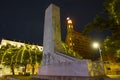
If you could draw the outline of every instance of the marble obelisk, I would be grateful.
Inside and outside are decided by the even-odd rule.
[[[42,62],[43,60],[42,64],[44,65],[51,64],[53,63],[50,61],[50,56],[48,55],[53,54],[57,51],[59,51],[60,47],[61,47],[60,42],[61,44],[61,36],[60,21],[60,8],[55,6],[55,5],[52,4],[46,9],[45,14],[45,18],[44,22],[45,20],[44,27],[44,31],[43,46],[44,47],[43,54],[43,59]]]

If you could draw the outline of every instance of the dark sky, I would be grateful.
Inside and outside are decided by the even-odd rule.
[[[49,3],[53,3],[60,7],[61,11],[61,23],[62,37],[63,41],[65,39],[66,25],[66,19],[68,16],[72,18],[73,20],[74,25],[76,30],[82,32],[83,29],[86,24],[92,21],[94,17],[102,12],[104,8],[103,5],[104,0],[0,0],[0,40],[3,38],[13,40],[29,43],[34,44],[32,43],[42,45],[43,39],[43,35],[44,19],[44,15],[45,9],[51,4]],[[94,34],[92,34],[92,37],[96,39],[99,39],[104,38],[105,35],[98,33]]]

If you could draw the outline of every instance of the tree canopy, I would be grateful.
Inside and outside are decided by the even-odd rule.
[[[93,21],[87,24],[84,29],[83,34],[86,34],[84,35],[91,33],[89,32],[95,31],[93,30],[100,31],[109,30],[111,32],[111,36],[107,36],[104,40],[103,45],[103,53],[106,54],[108,55],[106,56],[110,56],[110,53],[112,57],[120,58],[120,45],[119,47],[120,43],[120,7],[119,3],[120,5],[120,0],[106,0],[104,4],[105,8],[104,13],[107,14],[107,17],[105,17],[99,16],[99,15],[94,18]]]
[[[33,68],[34,66],[34,65],[41,62],[42,58],[42,53],[39,49],[37,45],[33,45],[25,44],[18,47],[19,46],[13,45],[10,43],[5,44],[7,45],[1,45],[0,50],[0,58],[1,64],[8,66],[10,66],[13,76],[15,73],[14,72],[14,68],[20,66],[24,66],[25,67],[25,71],[26,73],[26,68],[27,64],[31,64]],[[33,72],[32,72],[33,74],[35,73]]]

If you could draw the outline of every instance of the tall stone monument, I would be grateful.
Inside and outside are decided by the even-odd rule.
[[[60,49],[61,45],[60,46],[61,42],[61,36],[60,21],[60,11],[59,7],[56,7],[56,6],[52,4],[46,9],[45,14],[45,18],[44,29],[44,33],[43,48],[44,46],[43,55],[43,63],[42,61],[43,65],[52,64],[53,62],[53,60],[52,62],[50,58],[52,57],[49,55],[53,54]]]
[[[64,49],[62,45],[61,37],[60,20],[60,8],[53,4],[52,4],[46,9],[45,14],[45,18],[44,29],[44,33],[43,48],[44,46],[43,51],[42,66],[39,68],[38,75],[47,76],[90,76],[88,69],[88,60],[80,60],[74,57],[69,56],[65,54],[63,53],[65,53]]]

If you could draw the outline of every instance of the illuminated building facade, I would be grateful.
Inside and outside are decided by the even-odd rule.
[[[37,48],[40,52],[43,52],[43,46],[33,45],[20,42],[13,41],[4,39],[3,38],[0,45],[0,49],[3,45],[4,46],[10,45],[9,44],[18,48],[20,48],[18,52],[20,51],[22,51],[22,52],[19,53],[23,54],[22,53],[23,51],[21,49],[24,49],[20,47],[24,47],[25,50],[26,45],[31,46],[31,48],[29,48],[35,50],[36,46]],[[4,75],[8,75],[13,74],[11,72],[11,68],[4,65],[3,66],[4,62],[3,60],[4,58],[2,60],[3,55],[1,58],[0,56],[0,64],[1,62],[0,67],[0,76]],[[23,72],[24,68],[23,66],[18,66],[20,67],[16,67],[14,68],[15,74],[19,74],[19,73]],[[26,68],[26,72],[30,72],[31,75],[32,73],[32,65],[31,64],[27,64]],[[36,63],[34,66],[35,70],[34,68],[34,74],[37,74],[38,72],[39,63]],[[9,50],[10,51],[9,49],[4,50],[7,51]],[[4,54],[6,55],[5,52]],[[8,52],[7,54],[9,54]],[[28,53],[28,55],[29,55],[29,54]],[[20,56],[19,55],[19,57],[20,57]]]
[[[25,46],[26,43],[18,42],[9,40],[3,39],[2,38],[1,45],[1,46],[4,45],[6,46],[7,44],[11,44],[11,45],[19,47],[24,46]],[[37,48],[38,47],[40,51],[43,51],[43,46],[38,46],[37,44]],[[30,45],[32,44],[27,44]],[[36,45],[31,45],[34,46]]]
[[[66,43],[68,46],[70,48],[76,52],[81,56],[84,58],[90,58],[90,56],[92,56],[91,41],[90,37],[88,36],[81,35],[83,34],[79,32],[74,30],[74,25],[73,27],[72,20],[69,18],[67,18],[67,32],[66,39]]]

